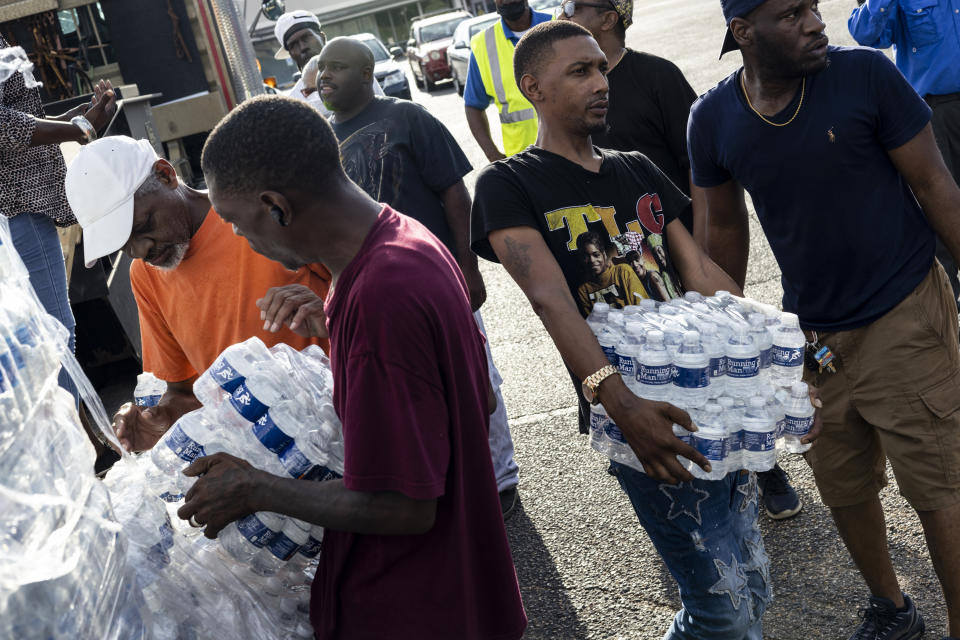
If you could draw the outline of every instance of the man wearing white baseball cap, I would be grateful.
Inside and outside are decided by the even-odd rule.
[[[326,43],[326,36],[321,30],[321,23],[314,13],[304,10],[295,10],[282,14],[274,26],[274,36],[280,44],[280,48],[275,55],[276,59],[292,58],[302,74],[294,86],[287,94],[290,97],[308,102],[326,118],[330,116],[330,112],[316,94],[318,69],[317,64],[319,55]],[[384,95],[382,88],[374,77],[372,83],[375,95]]]
[[[149,142],[114,135],[86,145],[67,168],[65,184],[67,198],[83,230],[84,262],[89,267],[98,259],[121,250],[134,259],[129,276],[140,314],[143,368],[167,382],[167,390],[157,406],[145,410],[128,402],[114,416],[114,427],[123,446],[133,451],[149,450],[180,416],[198,406],[191,387],[198,374],[208,368],[224,348],[257,335],[269,346],[283,341],[298,350],[315,343],[327,348],[326,341],[301,336],[285,328],[275,333],[265,330],[256,300],[273,287],[294,287],[325,298],[330,278],[318,269],[290,271],[254,252],[212,209],[207,193],[183,184],[170,163],[157,156]]]

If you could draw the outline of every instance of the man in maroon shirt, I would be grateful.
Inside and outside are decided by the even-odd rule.
[[[482,339],[473,320],[465,283],[450,252],[422,224],[375,202],[347,178],[340,164],[338,143],[327,122],[306,103],[271,95],[244,102],[220,123],[206,142],[202,163],[214,208],[258,252],[291,268],[323,262],[334,278],[325,306],[334,378],[334,405],[343,423],[345,470],[343,479],[317,483],[272,476],[224,453],[200,459],[184,472],[200,478],[188,494],[179,515],[205,526],[205,536],[214,537],[228,523],[254,511],[274,511],[327,528],[312,595],[311,617],[318,639],[441,638],[507,640],[520,638],[527,623],[502,519],[487,441],[487,370]]]

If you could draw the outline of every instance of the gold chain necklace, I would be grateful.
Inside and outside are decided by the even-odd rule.
[[[802,106],[805,94],[805,85],[806,77],[804,76],[802,80],[801,93],[800,100],[796,109],[792,117],[787,122],[781,123],[775,123],[768,119],[757,110],[753,105],[750,99],[747,91],[745,85],[743,72],[741,72],[740,79],[740,84],[747,102],[752,111],[762,120],[771,126],[782,127],[789,125],[797,116]]]

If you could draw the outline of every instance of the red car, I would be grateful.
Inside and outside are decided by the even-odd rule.
[[[472,17],[470,13],[461,10],[457,11],[446,11],[436,15],[424,16],[414,19],[411,24],[410,35],[407,45],[407,55],[415,82],[429,92],[435,87],[436,82],[451,78],[451,73],[446,54],[447,47],[451,44],[454,31],[460,23]]]

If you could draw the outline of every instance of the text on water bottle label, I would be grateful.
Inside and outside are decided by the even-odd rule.
[[[771,352],[771,364],[782,367],[800,367],[803,363],[803,347],[794,348],[788,347],[773,346]]]
[[[237,386],[232,394],[230,400],[233,407],[246,419],[251,422],[255,422],[266,413],[269,407],[257,399],[250,391],[244,381]]]
[[[615,367],[619,367],[619,357],[617,354],[614,346],[603,346],[602,349],[610,364]]]
[[[322,542],[310,536],[305,544],[300,547],[296,552],[307,558],[313,558],[320,553]]]
[[[760,357],[743,358],[727,357],[727,376],[735,378],[745,378],[754,377],[759,374],[760,366]]]
[[[225,391],[232,394],[239,385],[244,382],[244,378],[226,359],[221,357],[214,364],[210,371],[210,374],[214,381]]]
[[[281,531],[277,533],[266,545],[271,554],[280,560],[287,561],[293,556],[299,546]]]
[[[697,451],[704,455],[705,458],[712,461],[722,461],[726,456],[727,452],[727,448],[725,444],[725,439],[712,439],[704,438],[694,435],[693,439],[693,443]]]
[[[265,448],[276,454],[280,454],[293,443],[293,438],[282,431],[273,421],[268,412],[254,422],[252,430],[255,435]]]
[[[158,405],[162,396],[161,395],[153,394],[154,395],[143,396],[135,398],[135,404],[140,407],[145,408],[153,407]]]
[[[711,358],[709,362],[709,367],[708,369],[709,377],[716,378],[726,375],[727,365],[726,357],[721,357],[717,358]]]
[[[620,357],[618,367],[622,377],[635,377],[635,370],[634,359],[631,357]]]
[[[187,463],[191,463],[197,458],[206,455],[203,447],[185,433],[180,425],[175,425],[170,434],[165,440],[167,447],[176,455]]]
[[[814,419],[813,416],[801,417],[796,417],[787,415],[784,424],[784,433],[797,436],[802,436],[807,435],[812,427]]]
[[[760,453],[772,451],[775,446],[775,432],[771,431],[767,432],[756,432],[743,430],[742,435],[742,450],[748,452],[753,452]]]
[[[603,414],[591,411],[590,416],[590,428],[591,432],[603,432],[605,429],[606,423],[610,421],[609,417]]]
[[[672,383],[673,379],[673,368],[670,364],[658,366],[653,366],[640,364],[637,370],[636,377],[637,381],[645,385],[664,385]]]
[[[675,367],[674,385],[679,387],[689,389],[703,388],[708,386],[708,367],[698,368]]]
[[[251,515],[237,521],[236,525],[238,530],[250,543],[259,548],[264,547],[273,537],[276,533],[271,530],[255,515]]]

